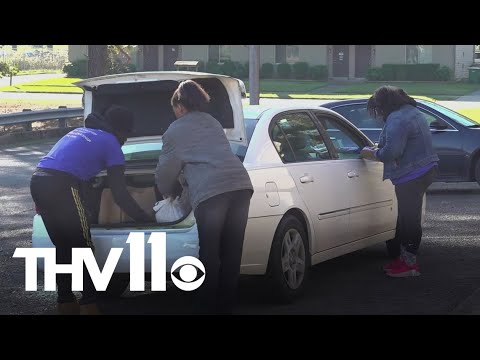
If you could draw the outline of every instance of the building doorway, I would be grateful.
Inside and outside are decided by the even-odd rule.
[[[349,45],[333,45],[333,77],[344,77],[349,78]]]
[[[171,70],[175,70],[175,68],[174,63],[178,60],[180,56],[179,57],[180,46],[178,45],[163,45],[163,69],[167,71]]]
[[[355,45],[355,78],[365,78],[367,74],[368,69],[371,64],[371,45]]]

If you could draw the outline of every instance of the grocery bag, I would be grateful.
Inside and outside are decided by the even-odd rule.
[[[173,223],[178,221],[187,215],[184,212],[184,208],[179,201],[179,197],[174,198],[169,198],[156,202],[153,208],[155,215],[157,223]]]

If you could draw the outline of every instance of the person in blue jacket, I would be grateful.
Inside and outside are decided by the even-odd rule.
[[[398,205],[398,214],[395,238],[388,243],[390,255],[394,256],[396,260],[382,267],[388,276],[397,277],[416,276],[420,275],[419,267],[417,263],[417,256],[422,236],[422,208],[424,194],[433,181],[437,171],[437,163],[439,159],[432,146],[432,138],[428,122],[422,113],[418,110],[416,101],[401,88],[390,86],[382,86],[375,91],[368,101],[367,108],[371,116],[383,119],[385,124],[380,137],[378,149],[364,148],[361,153],[364,157],[378,160],[384,163],[383,180],[390,179],[395,188]]]

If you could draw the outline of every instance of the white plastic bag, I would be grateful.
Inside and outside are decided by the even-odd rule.
[[[174,198],[169,198],[156,202],[153,208],[155,215],[157,223],[170,223],[175,222],[181,219],[186,215],[183,211],[182,206],[179,202],[179,197],[172,199]]]

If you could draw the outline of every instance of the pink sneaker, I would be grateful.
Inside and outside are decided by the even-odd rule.
[[[397,257],[396,259],[391,262],[383,266],[383,270],[386,272],[390,271],[391,269],[396,267],[399,266],[400,262],[402,262],[403,261],[399,258],[401,257]]]
[[[395,267],[390,268],[390,270],[386,272],[386,275],[392,277],[400,277],[419,276],[420,274],[418,264],[408,265],[407,263],[402,260],[399,261]]]

